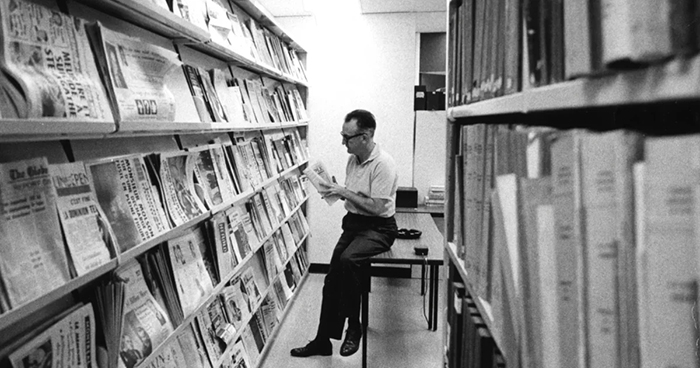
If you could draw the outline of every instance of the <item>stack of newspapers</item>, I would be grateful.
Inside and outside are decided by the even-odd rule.
[[[73,120],[103,121],[112,119],[111,109],[96,66],[83,21],[50,9],[19,0],[0,1],[0,23],[2,27],[0,35],[0,116],[4,119],[23,118],[69,118]]]

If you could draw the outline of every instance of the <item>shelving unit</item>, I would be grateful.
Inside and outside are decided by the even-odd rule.
[[[493,94],[505,93],[499,82],[515,69],[521,89],[516,93],[447,108],[446,223],[445,259],[455,283],[447,283],[448,299],[464,284],[508,367],[626,367],[695,366],[695,318],[682,319],[686,312],[696,317],[693,303],[698,295],[688,292],[690,302],[677,300],[670,285],[697,283],[697,275],[679,253],[691,250],[681,239],[665,240],[651,250],[648,238],[637,244],[640,237],[678,225],[680,216],[666,213],[670,194],[650,191],[651,185],[669,185],[660,174],[651,179],[632,171],[648,165],[649,147],[662,141],[667,147],[700,131],[697,103],[700,99],[700,44],[688,42],[682,52],[677,45],[661,48],[643,37],[666,40],[668,29],[641,29],[621,21],[614,25],[605,23],[618,20],[607,4],[557,2],[538,3],[505,0],[505,7],[513,6],[521,12],[513,29],[508,16],[494,23],[487,19],[503,9],[491,9],[479,2],[448,1],[448,68],[452,73],[453,102],[481,89]],[[518,222],[507,239],[495,239],[492,194],[501,195],[495,183],[499,163],[501,172],[515,177],[514,187],[506,188],[508,203],[499,209],[511,211],[508,223]],[[642,45],[664,55],[663,60],[645,64],[626,50],[618,50],[636,64],[609,62],[595,52],[624,44],[609,42],[627,37],[634,47]],[[542,86],[530,86],[531,79],[544,84],[564,79],[568,62],[582,67],[564,56],[568,52],[600,64],[601,70],[576,70],[587,75]],[[545,205],[554,225],[535,224],[537,237],[542,229],[551,239],[529,239],[531,229],[519,228],[534,215],[523,208]],[[529,179],[548,177],[549,196],[541,202],[526,203],[523,182],[543,190]],[[518,47],[500,49],[499,36],[519,28],[512,40]],[[488,213],[491,221],[472,228],[456,229],[457,220],[467,225]],[[447,330],[455,331],[450,318],[468,318],[448,305]],[[638,212],[637,204],[655,201],[658,212]],[[574,7],[605,13],[602,20],[575,12]],[[493,286],[493,278],[510,279],[515,291],[504,290],[504,285]],[[683,157],[656,153],[675,168]],[[530,163],[530,154],[541,171],[507,167]],[[540,257],[540,251],[552,252],[534,262],[539,274],[531,276],[533,264],[526,257]],[[651,2],[641,2],[631,17],[651,15],[643,7]],[[565,36],[576,39],[583,32],[584,45],[564,44]],[[676,24],[679,14],[653,14],[670,19],[663,27]],[[476,11],[484,11],[484,19],[463,22]],[[488,253],[488,276],[482,273],[483,252]],[[571,12],[558,20],[549,18],[559,10]],[[684,184],[677,178],[667,178],[678,188],[663,190],[679,190]],[[447,332],[443,344],[447,351],[454,343]],[[603,154],[601,141],[616,145]],[[469,157],[474,167],[455,162]],[[473,339],[461,347],[476,350]],[[673,242],[682,251],[666,252]],[[675,262],[682,271],[665,271]],[[451,367],[456,355],[444,355]],[[544,276],[552,285],[537,284]],[[561,143],[557,158],[552,146]],[[518,148],[523,136],[527,150]],[[470,366],[462,359],[456,367]],[[508,158],[506,163],[497,160],[498,155]],[[633,2],[613,2],[626,7]],[[697,215],[697,206],[686,209]],[[586,151],[583,141],[595,149]],[[651,256],[657,264],[649,266]],[[697,233],[697,221],[691,229]]]
[[[48,144],[46,152],[61,151],[61,157],[54,157],[53,162],[75,161],[77,156],[87,154],[92,158],[111,157],[110,147],[121,146],[118,150],[129,152],[133,149],[146,149],[156,153],[165,146],[172,150],[183,136],[201,136],[202,142],[222,136],[227,137],[239,132],[258,133],[297,130],[303,139],[308,136],[310,120],[266,124],[236,123],[203,123],[193,119],[183,122],[100,122],[68,121],[64,119],[0,119],[0,142],[19,148],[26,143],[32,146]],[[153,38],[144,40],[158,45],[163,40],[176,51],[187,48],[190,54],[213,58],[215,62],[241,71],[239,77],[251,75],[298,88],[303,100],[307,95],[308,83],[268,65],[262,64],[227,47],[215,43],[207,31],[148,1],[132,0],[79,0],[63,2],[57,0],[61,9],[70,13],[75,9],[79,13],[95,14],[95,22],[105,17],[110,24],[122,24],[129,29],[134,27]],[[186,234],[193,228],[202,225],[218,214],[244,203],[281,179],[293,175],[298,175],[309,162],[301,157],[290,167],[273,175],[227,202],[215,206],[201,215],[154,237],[118,255],[102,266],[84,275],[74,278],[64,285],[32,301],[0,314],[0,351],[6,354],[15,342],[71,305],[83,301],[97,283],[110,279],[114,271],[127,263],[166,242]],[[190,326],[199,312],[220,295],[224,287],[246,267],[252,267],[267,241],[296,215],[304,216],[309,202],[307,197],[302,199],[280,223],[272,229],[228,275],[221,275],[221,280],[214,288],[169,336],[161,345],[154,346],[149,358],[139,363],[137,367],[147,367],[170,342],[176,341],[179,333]],[[284,31],[261,5],[256,2],[230,0],[231,4],[240,8],[259,24],[269,29],[298,53],[301,62],[305,63],[305,50]],[[308,232],[301,237],[283,263],[284,268],[305,250]],[[262,292],[263,297],[250,314],[255,314],[266,294],[275,292],[272,282]],[[260,367],[272,341],[268,341],[256,366]],[[296,292],[287,302],[287,308],[281,314],[283,319],[296,297]],[[302,270],[302,276],[296,286],[298,291],[308,275]],[[244,321],[234,337],[235,342],[249,321]],[[38,153],[26,152],[27,157]],[[172,73],[182,73],[178,68]],[[6,162],[9,157],[0,157]],[[232,343],[227,352],[232,350]]]
[[[525,90],[521,92],[475,103],[448,108],[448,119],[454,121],[458,119],[482,117],[497,115],[557,111],[579,109],[591,109],[603,107],[697,100],[700,96],[700,55],[689,58],[678,58],[663,64],[649,66],[638,70],[621,72],[613,74],[579,79]]]

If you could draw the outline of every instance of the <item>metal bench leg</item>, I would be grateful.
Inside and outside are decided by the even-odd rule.
[[[438,300],[439,278],[439,265],[432,265],[431,267],[432,275],[431,279],[433,286],[430,288],[434,290],[432,294],[433,299],[432,302],[433,307],[432,308],[433,313],[432,320],[433,321],[432,328],[433,332],[437,330],[438,318]]]
[[[368,273],[367,279],[368,278],[366,287],[363,292],[361,298],[361,302],[362,336],[362,367],[367,368],[367,338],[368,316],[368,299],[369,289],[371,282],[371,277]]]
[[[428,289],[428,302],[429,306],[428,317],[428,326],[429,330],[433,330],[434,321],[433,320],[433,295],[435,294],[435,290],[433,284],[433,267],[431,264],[429,272]]]
[[[421,291],[420,296],[425,295],[425,281],[426,269],[424,264],[421,264]]]

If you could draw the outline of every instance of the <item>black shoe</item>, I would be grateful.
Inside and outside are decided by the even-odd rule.
[[[362,329],[361,328],[357,329],[349,329],[346,331],[346,335],[340,349],[340,354],[343,356],[348,356],[352,355],[358,351],[360,345],[360,341],[362,336]]]
[[[306,346],[292,349],[290,352],[292,356],[297,357],[308,357],[317,355],[324,356],[328,356],[332,355],[332,345],[330,341],[320,342],[316,340],[311,340]]]

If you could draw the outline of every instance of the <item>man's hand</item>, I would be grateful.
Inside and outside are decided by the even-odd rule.
[[[323,198],[330,197],[334,197],[332,196],[338,197],[342,199],[346,199],[344,193],[347,193],[348,190],[344,187],[337,184],[335,177],[332,177],[333,183],[319,183],[323,189],[319,191]]]
[[[388,200],[384,199],[372,198],[362,193],[358,193],[351,191],[344,187],[339,185],[335,180],[333,176],[333,183],[321,183],[322,188],[326,188],[319,191],[323,198],[336,196],[343,200],[351,201],[356,206],[373,215],[378,215],[383,212],[387,205]]]

